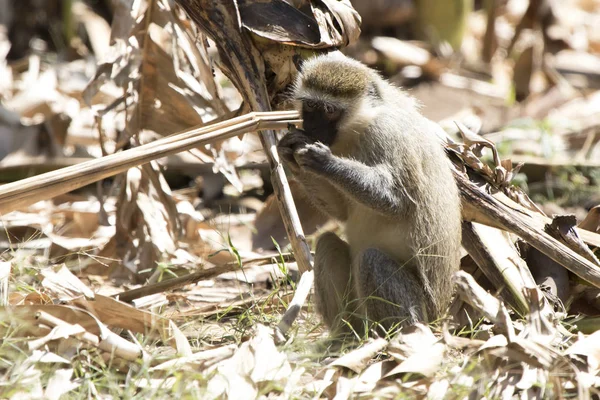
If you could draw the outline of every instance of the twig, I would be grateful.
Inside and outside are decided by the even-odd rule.
[[[116,299],[125,302],[129,302],[142,297],[175,289],[204,280],[209,279],[224,273],[236,270],[240,266],[235,262],[227,263],[227,264],[204,270],[199,271],[179,277],[143,286],[139,288],[121,292],[112,296]]]
[[[483,42],[482,57],[486,63],[490,63],[496,50],[498,46],[497,39],[495,32],[495,24],[498,14],[498,0],[488,0],[484,2],[487,15],[487,20],[486,29]]]
[[[238,262],[231,262],[212,268],[199,271],[175,278],[151,284],[138,288],[121,292],[112,296],[112,297],[123,302],[129,302],[142,297],[150,295],[180,288],[197,282],[215,277],[224,273],[236,270],[240,268]],[[270,261],[274,256],[260,257],[242,261],[242,268],[248,264],[257,264]]]
[[[0,214],[5,214],[21,207],[25,207],[39,201],[49,199],[111,176],[118,174],[132,168],[166,156],[224,139],[250,132],[268,129],[285,129],[290,123],[297,124],[301,123],[297,111],[280,111],[278,112],[250,113],[236,118],[206,126],[193,128],[144,145],[72,166],[64,168],[0,186]]]
[[[295,291],[293,298],[278,325],[278,330],[275,331],[277,342],[283,342],[283,338],[279,333],[283,334],[287,333],[298,316],[313,286],[314,278],[314,274],[312,270],[303,273]]]

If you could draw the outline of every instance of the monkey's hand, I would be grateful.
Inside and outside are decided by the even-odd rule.
[[[332,161],[332,153],[329,147],[319,142],[309,143],[295,151],[294,156],[296,162],[302,169],[306,169],[313,172],[321,172],[325,166],[326,166]]]
[[[301,130],[293,128],[279,141],[277,148],[280,155],[285,164],[294,171],[300,170],[300,168],[295,157],[295,153],[314,141],[310,138]]]

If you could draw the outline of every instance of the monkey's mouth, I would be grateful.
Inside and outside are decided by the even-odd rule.
[[[304,119],[303,128],[304,131],[307,136],[315,141],[318,141],[328,146],[332,145],[336,137],[337,133],[337,129],[335,123],[329,121],[324,118],[315,118],[315,116],[306,116],[309,117]]]

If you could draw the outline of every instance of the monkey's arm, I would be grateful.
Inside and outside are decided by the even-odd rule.
[[[395,181],[391,173],[384,167],[367,165],[355,160],[338,157],[332,154],[330,149],[321,143],[312,143],[298,149],[294,155],[297,162],[300,167],[326,179],[350,197],[367,206],[378,210],[383,213],[395,214],[405,211],[407,206],[413,201],[399,183]]]

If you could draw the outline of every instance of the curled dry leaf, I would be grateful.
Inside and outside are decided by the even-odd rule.
[[[471,275],[463,271],[459,271],[455,274],[454,279],[458,293],[464,301],[471,305],[476,309],[483,313],[484,316],[493,322],[497,321],[497,317],[500,309],[500,302],[493,296],[485,291],[474,279]]]
[[[432,346],[439,341],[432,332],[429,326],[419,323],[403,329],[399,334],[397,334],[387,347],[387,353],[399,361],[404,361],[409,357],[419,352],[422,347],[427,347]]]
[[[357,377],[350,378],[343,376],[339,376],[335,384],[335,397],[332,399],[350,399],[356,385]]]
[[[300,9],[283,1],[259,1],[240,0],[237,3],[242,24],[247,29],[260,37],[284,44],[302,45],[307,47],[316,46],[321,42],[319,27],[316,20],[308,14],[312,13],[310,1],[302,4]]]
[[[57,305],[35,306],[15,306],[11,312],[21,323],[19,329],[14,335],[32,335],[40,338],[30,342],[30,348],[37,348],[44,345],[49,341],[65,339],[69,337],[74,337],[89,345],[95,346],[104,351],[130,361],[146,357],[145,351],[136,344],[129,342],[110,330],[90,313],[74,307]]]
[[[170,338],[168,329],[171,322],[159,316],[146,311],[136,309],[130,305],[111,298],[93,292],[63,265],[57,273],[49,267],[41,272],[44,279],[41,284],[52,294],[67,302],[85,310],[108,326],[129,330],[139,333],[146,333],[150,331],[157,331],[166,338]],[[70,314],[79,314],[79,309],[73,308],[72,312],[66,312],[66,315],[56,315],[60,318],[72,323],[76,318]],[[95,325],[93,320],[89,320],[89,325],[83,325],[87,330],[91,330],[94,334],[98,335],[102,332],[92,329]]]
[[[73,379],[73,368],[68,368],[64,369],[57,369],[49,380],[45,389],[43,398],[50,400],[58,400],[65,394],[75,389],[81,385],[81,382],[78,382]]]
[[[268,39],[277,42],[310,48],[319,48],[342,47],[355,42],[360,34],[360,16],[354,9],[349,0],[323,0],[302,2],[297,5],[282,1],[259,1],[242,0],[237,2],[242,25],[246,28],[257,35]]]
[[[92,299],[94,298],[94,292],[90,289],[74,275],[71,272],[65,265],[62,265],[58,272],[54,272],[54,268],[46,268],[41,271],[41,274],[44,278],[41,285],[63,301],[69,301],[82,296]]]
[[[600,267],[600,262],[598,259],[586,244],[582,240],[575,229],[577,222],[574,215],[564,215],[560,216],[554,216],[551,224],[545,226],[545,230],[552,236],[563,241],[564,242],[569,244],[571,248],[576,250],[579,254]]]
[[[337,359],[330,364],[332,366],[338,366],[347,368],[357,373],[359,373],[366,368],[372,359],[388,345],[388,341],[384,339],[380,338],[379,339],[371,340],[357,349],[354,350]]]
[[[188,357],[192,356],[192,350],[190,345],[186,337],[177,326],[173,321],[169,320],[169,329],[172,336],[172,342],[174,342],[174,346],[179,356]]]
[[[455,151],[466,165],[472,168],[483,176],[490,185],[506,194],[509,198],[521,205],[533,211],[543,214],[540,208],[520,189],[511,184],[512,180],[523,165],[522,162],[513,168],[511,160],[501,160],[498,152],[494,143],[474,132],[461,123],[454,121],[463,140],[463,144],[451,142],[447,143],[448,148]],[[482,148],[489,148],[492,152],[493,157],[494,169],[491,168],[480,159]]]
[[[167,319],[153,313],[135,308],[130,305],[102,295],[96,294],[93,300],[82,297],[74,300],[73,304],[90,312],[103,322],[109,326],[129,330],[138,333],[150,333],[155,332],[167,339],[168,320]]]
[[[402,374],[419,374],[427,377],[431,377],[439,370],[443,363],[446,352],[446,344],[438,342],[426,347],[420,347],[415,353],[411,355],[403,361],[396,367],[389,372],[386,377]]]
[[[372,390],[378,382],[382,379],[394,368],[399,364],[394,360],[386,360],[373,363],[361,372],[357,380],[361,387],[360,391],[367,392]],[[358,391],[357,389],[354,390]]]
[[[361,17],[353,8],[350,0],[321,0],[321,3],[325,5],[341,28],[341,32],[338,33],[336,24],[329,18],[327,18],[327,30],[329,35],[325,36],[322,29],[322,42],[324,37],[331,36],[331,47],[345,46],[356,42],[360,34],[360,27]],[[334,32],[339,34],[334,36]],[[315,12],[315,8],[313,8],[313,12]]]
[[[588,368],[588,372],[593,373],[600,371],[600,330],[590,335],[586,336],[580,334],[577,339],[564,353],[570,356],[575,357],[580,356],[584,358]]]
[[[452,335],[448,330],[446,325],[443,330],[443,331],[444,342],[451,348],[456,349],[462,351],[467,354],[469,354],[481,347],[484,343],[483,340],[466,338]]]
[[[186,368],[201,370],[205,369],[219,362],[232,356],[237,348],[234,344],[228,345],[212,349],[201,351],[188,355],[189,356],[178,357],[150,368],[149,372],[158,371],[171,371]]]

